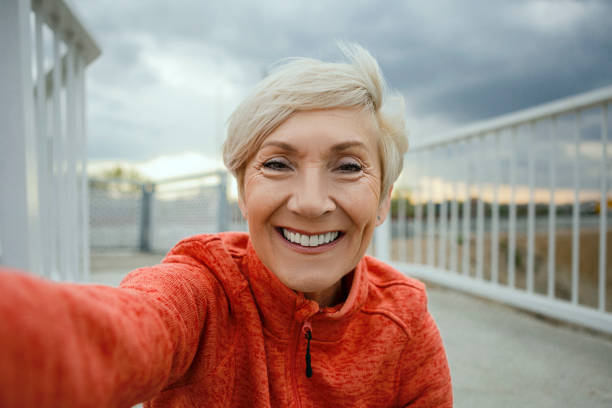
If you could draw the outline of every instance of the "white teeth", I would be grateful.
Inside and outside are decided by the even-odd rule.
[[[284,237],[289,241],[307,247],[314,247],[326,244],[334,240],[339,236],[339,232],[328,232],[324,234],[320,234],[310,235],[302,234],[295,232],[289,231],[283,228],[282,231]]]

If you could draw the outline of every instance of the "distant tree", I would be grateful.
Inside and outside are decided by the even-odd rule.
[[[91,188],[102,190],[127,192],[132,191],[140,191],[144,185],[152,183],[150,179],[134,168],[129,168],[125,167],[120,164],[116,164],[113,168],[106,169],[94,174],[90,174],[90,179],[89,183]]]
[[[134,168],[128,168],[124,167],[120,164],[116,164],[115,166],[109,169],[104,170],[100,172],[100,178],[107,180],[111,179],[120,180],[125,180],[146,183],[151,181],[140,172]]]
[[[398,218],[399,214],[399,202],[404,201],[405,214],[406,218],[410,218],[414,217],[414,206],[411,200],[411,195],[410,191],[398,191],[393,194],[391,201],[391,218],[394,220]]]

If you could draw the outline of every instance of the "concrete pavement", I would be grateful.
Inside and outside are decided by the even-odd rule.
[[[454,389],[455,407],[461,408],[476,407],[612,407],[612,339],[542,319],[506,306],[435,286],[430,286],[428,290],[430,309],[438,324],[444,340],[451,369]],[[94,253],[91,260],[92,272],[92,282],[117,285],[125,274],[136,267],[156,264],[162,258],[163,254],[117,253]]]
[[[430,309],[437,321],[445,343],[452,374],[456,407],[612,407],[612,339],[540,319],[534,316],[497,303],[472,297],[465,294],[433,286],[428,292]]]

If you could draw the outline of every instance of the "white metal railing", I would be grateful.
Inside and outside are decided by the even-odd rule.
[[[235,188],[227,171],[223,170],[190,175],[147,183],[124,180],[90,179],[90,244],[92,250],[127,249],[151,252],[166,253],[183,238],[197,234],[219,232],[231,230],[246,230],[246,223],[241,216],[235,195]]]
[[[403,180],[408,187],[395,192],[397,207],[392,227],[393,234],[384,234],[386,253],[379,253],[403,272],[448,286],[505,302],[544,315],[612,333],[611,269],[606,250],[609,232],[611,167],[607,144],[612,87],[607,87],[504,116],[468,127],[435,142],[414,148],[407,154]]]
[[[0,4],[0,43],[3,59],[0,81],[3,111],[0,122],[2,137],[1,157],[3,162],[1,194],[3,205],[0,215],[0,264],[21,268],[51,278],[69,280],[86,280],[89,270],[86,160],[85,67],[100,55],[100,49],[72,7],[65,0],[6,0]]]

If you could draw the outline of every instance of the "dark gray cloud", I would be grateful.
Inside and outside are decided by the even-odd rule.
[[[612,3],[604,1],[441,1],[419,2],[395,1],[319,1],[315,2],[185,1],[174,3],[159,0],[122,2],[120,7],[112,7],[104,0],[76,0],[76,5],[102,46],[104,53],[91,69],[91,137],[90,150],[92,157],[108,158],[114,154],[129,156],[132,148],[141,147],[132,153],[139,158],[174,150],[178,140],[183,140],[180,150],[201,149],[219,136],[202,136],[216,126],[210,123],[216,92],[228,83],[235,85],[234,91],[226,91],[225,117],[239,97],[255,83],[270,64],[287,56],[338,57],[335,39],[360,42],[377,57],[391,85],[405,95],[415,135],[448,131],[450,126],[458,126],[603,86],[612,84]],[[192,76],[202,69],[202,76],[210,79],[210,95],[205,95],[206,84],[188,97],[183,97],[171,77],[179,75],[182,63]],[[125,151],[112,150],[115,142],[126,142]],[[173,66],[165,60],[174,56],[183,58]],[[174,131],[176,123],[192,123]],[[170,127],[166,127],[160,117],[165,114]],[[198,63],[189,68],[192,59]],[[142,145],[147,139],[152,145]]]

